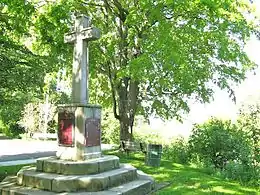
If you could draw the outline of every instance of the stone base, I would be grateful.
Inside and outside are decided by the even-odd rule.
[[[151,186],[151,182],[148,180],[137,180],[129,182],[125,184],[120,185],[116,187],[111,188],[107,190],[102,191],[90,192],[86,192],[80,191],[82,192],[64,193],[59,193],[46,191],[35,188],[20,186],[16,184],[16,177],[7,177],[0,185],[0,194],[3,195],[53,195],[57,194],[68,195],[145,195],[149,193],[152,189]]]
[[[58,105],[58,139],[59,147],[57,153],[57,157],[64,160],[71,160],[73,161],[84,160],[101,157],[101,107],[97,105],[85,104],[68,104],[64,105]]]
[[[5,179],[0,185],[0,195],[9,194],[18,195],[25,194],[32,195],[36,194],[49,195],[61,193],[65,195],[71,194],[94,195],[100,195],[104,194],[109,195],[144,195],[150,192],[154,186],[154,180],[145,174],[136,170],[133,166],[125,164],[121,165],[119,163],[119,158],[115,156],[103,156],[101,158],[75,162],[58,159],[55,157],[41,159],[37,160],[36,167],[23,167],[18,173],[16,177],[10,177]]]
[[[64,160],[69,160],[74,161],[78,160],[78,157],[77,152],[78,152],[76,147],[65,147],[59,146],[58,151],[57,150],[56,155],[59,159]],[[82,157],[79,157],[86,160],[90,159],[93,159],[101,157],[101,146],[94,146],[92,147],[86,147],[84,148],[84,152],[81,154],[79,155]]]

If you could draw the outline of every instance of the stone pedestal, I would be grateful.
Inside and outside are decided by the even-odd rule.
[[[101,157],[101,106],[96,105],[84,104],[67,104],[58,106],[58,139],[59,147],[56,155],[59,159],[76,161],[79,160],[83,160]]]
[[[3,195],[7,194],[18,195],[39,195],[37,194],[46,195],[64,194],[69,195],[69,194],[88,195],[147,195],[154,187],[154,182],[152,178],[142,173],[140,173],[133,166],[119,163],[119,158],[115,156],[103,156],[99,158],[82,161],[70,161],[58,159],[57,157],[38,159],[35,167],[28,166],[21,169],[18,173],[16,177],[7,177],[0,185],[0,194]]]

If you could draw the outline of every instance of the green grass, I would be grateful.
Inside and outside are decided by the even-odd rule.
[[[31,165],[33,164],[24,164],[22,165],[3,166],[0,166],[0,181],[2,181],[6,176],[15,175],[16,175],[16,174],[21,168],[25,166]]]
[[[148,174],[154,177],[157,182],[169,182],[172,184],[156,193],[156,195],[209,195],[207,194],[216,195],[256,195],[260,195],[260,190],[252,187],[245,187],[236,182],[227,181],[220,177],[215,175],[211,171],[204,169],[194,168],[190,166],[173,163],[169,161],[163,159],[161,162],[161,166],[157,168],[146,166],[144,162],[144,155],[138,154],[131,154],[130,157],[124,154],[111,151],[105,153],[115,155],[120,157],[120,163],[129,163]],[[22,167],[28,165],[18,165],[14,166],[10,166],[0,167],[0,182],[6,175],[15,175]]]
[[[156,193],[156,195],[206,195],[210,194],[219,195],[232,195],[230,194],[239,195],[243,194],[248,195],[260,195],[260,190],[252,187],[245,187],[236,182],[227,181],[220,177],[215,175],[211,171],[204,169],[194,168],[190,166],[173,163],[169,161],[163,159],[161,162],[161,166],[157,168],[151,167],[146,166],[144,162],[144,155],[138,154],[131,154],[129,158],[125,154],[114,152],[107,152],[107,154],[111,154],[119,156],[121,163],[129,163],[148,174],[154,177],[157,182],[169,182],[172,184]]]

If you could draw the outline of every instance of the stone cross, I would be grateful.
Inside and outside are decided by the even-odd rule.
[[[89,57],[89,53],[88,42],[92,40],[100,39],[100,33],[99,29],[90,26],[90,22],[89,18],[83,15],[80,15],[76,17],[74,28],[74,31],[69,33],[65,34],[64,39],[65,43],[74,43],[73,65],[72,88],[72,103],[87,104],[89,96],[88,87]]]

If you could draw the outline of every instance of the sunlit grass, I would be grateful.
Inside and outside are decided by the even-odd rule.
[[[161,166],[157,168],[153,167],[146,166],[144,160],[144,155],[140,154],[132,154],[129,156],[119,152],[111,151],[105,153],[119,156],[121,163],[129,163],[148,174],[154,177],[157,182],[169,182],[171,185],[155,193],[157,195],[202,195],[208,195],[206,194],[215,195],[260,195],[260,190],[252,187],[245,187],[236,182],[231,182],[224,179],[216,175],[209,173],[212,171],[206,171],[203,169],[192,166],[184,165],[175,163],[162,159]],[[10,175],[14,175],[18,171],[25,165],[14,166],[0,167],[0,181],[6,174]]]
[[[32,164],[22,164],[24,165],[20,165],[4,166],[0,166],[0,181],[4,179],[8,174],[8,176],[11,175],[16,175],[16,174],[22,167],[27,166]]]
[[[231,194],[240,195],[260,195],[260,191],[252,187],[245,187],[236,182],[231,182],[223,179],[215,174],[210,174],[211,171],[206,170],[192,166],[184,165],[175,163],[162,159],[161,166],[157,168],[146,166],[144,160],[144,155],[140,154],[132,154],[128,156],[120,152],[107,152],[110,154],[116,155],[120,157],[121,163],[129,163],[148,174],[154,177],[157,182],[168,182],[172,184],[170,186],[163,189],[156,193],[156,195],[194,195],[198,194],[207,195],[207,194],[214,195],[233,195]]]

